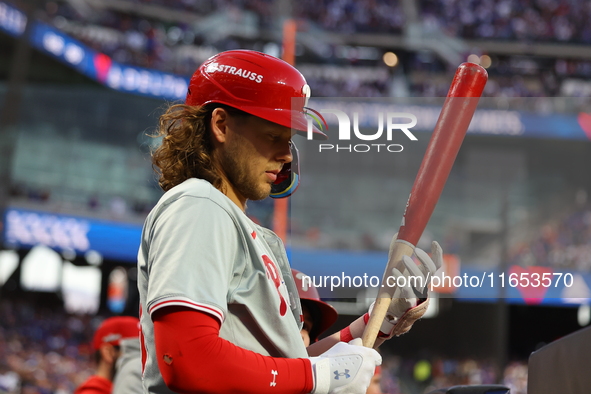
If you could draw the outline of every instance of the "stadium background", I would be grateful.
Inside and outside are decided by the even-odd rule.
[[[512,393],[526,393],[527,357],[535,349],[589,324],[591,249],[591,211],[589,203],[591,156],[591,107],[589,103],[591,64],[591,6],[584,0],[488,1],[335,0],[291,2],[287,0],[161,1],[0,1],[0,208],[3,212],[0,270],[0,391],[30,393],[69,393],[93,370],[88,343],[97,322],[106,315],[138,313],[134,263],[142,220],[160,196],[148,159],[152,130],[165,103],[184,98],[187,79],[200,63],[218,51],[238,48],[257,49],[281,57],[283,22],[291,17],[297,23],[296,65],[308,79],[314,97],[367,98],[387,97],[420,102],[445,95],[456,66],[467,59],[485,65],[490,75],[483,104],[494,111],[514,111],[523,122],[521,133],[499,126],[469,133],[421,244],[438,239],[451,260],[459,261],[459,273],[538,267],[575,275],[577,291],[541,296],[520,291],[503,296],[476,293],[439,300],[438,308],[409,332],[382,347],[385,362],[383,392],[415,394],[450,385],[502,382],[512,387]],[[290,202],[289,246],[294,267],[314,276],[339,263],[381,273],[390,236],[395,232],[430,133],[422,131],[418,143],[401,154],[317,154],[314,145],[301,142],[303,184]],[[342,315],[335,328],[341,328],[365,308],[363,296],[331,299]],[[273,201],[250,203],[248,214],[262,224],[273,228]],[[526,122],[541,117],[545,122]]]

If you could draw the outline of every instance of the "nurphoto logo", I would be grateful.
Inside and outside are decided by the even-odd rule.
[[[395,133],[402,132],[410,141],[417,141],[416,136],[409,130],[417,125],[417,117],[411,113],[401,112],[377,112],[377,131],[374,133],[365,134],[361,132],[360,127],[360,117],[358,112],[352,112],[353,121],[344,111],[335,109],[322,109],[308,114],[307,139],[312,141],[313,137],[313,121],[321,128],[323,124],[326,125],[323,115],[335,115],[338,123],[338,141],[352,141],[359,140],[365,143],[357,143],[341,144],[325,143],[319,144],[319,152],[329,151],[338,152],[358,152],[360,153],[385,151],[395,153],[402,152],[404,148],[403,145],[396,143],[391,143]],[[385,130],[385,140],[383,136]],[[352,136],[351,129],[354,131]]]

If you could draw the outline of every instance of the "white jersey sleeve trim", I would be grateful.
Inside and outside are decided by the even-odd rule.
[[[148,311],[151,317],[153,312],[159,309],[170,306],[182,306],[197,310],[203,312],[205,312],[216,318],[221,324],[224,322],[225,318],[224,312],[220,309],[216,307],[209,305],[198,303],[193,301],[188,298],[180,297],[176,297],[174,298],[161,300],[157,302],[150,306]]]

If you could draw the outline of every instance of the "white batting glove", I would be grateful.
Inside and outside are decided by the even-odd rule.
[[[348,343],[340,342],[318,357],[314,357],[310,358],[314,376],[315,386],[311,394],[365,394],[368,387],[374,374],[376,366],[381,365],[382,359],[380,355],[374,349],[363,347],[361,338],[357,338]]]
[[[395,291],[386,316],[383,321],[377,339],[373,347],[377,347],[386,340],[401,335],[409,331],[415,321],[423,316],[428,306],[429,300],[428,291],[431,279],[435,273],[441,266],[443,259],[443,252],[438,242],[433,242],[431,250],[432,258],[420,248],[415,248],[415,254],[419,262],[418,266],[410,257],[405,256],[402,261],[405,267],[403,274],[397,269],[392,270],[393,281],[402,276],[406,278],[406,284],[402,279],[397,282],[406,286],[399,286]],[[357,319],[340,332],[342,341],[349,341],[354,338],[358,338],[362,336],[369,319],[374,304],[372,303],[367,313]],[[392,251],[397,235],[395,235],[391,243],[390,252]],[[407,280],[412,276],[418,280]]]
[[[420,262],[418,266],[410,256],[404,256],[402,261],[406,269],[402,272],[395,268],[392,269],[390,280],[398,285],[395,291],[387,313],[380,330],[380,337],[386,339],[403,334],[410,330],[413,323],[424,315],[429,303],[429,288],[432,277],[441,266],[443,259],[442,247],[434,240],[431,246],[432,259],[426,252],[419,248],[415,248],[414,254]],[[369,310],[370,315],[373,303]],[[395,241],[393,240],[391,250]]]

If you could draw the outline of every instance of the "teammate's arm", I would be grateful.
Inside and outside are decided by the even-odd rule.
[[[313,357],[323,353],[339,342],[349,342],[356,338],[361,338],[365,329],[366,324],[369,319],[369,315],[365,314],[354,321],[347,327],[342,330],[324,338],[314,343],[307,347],[307,351],[309,356]],[[386,339],[378,337],[374,345],[375,348],[379,347]]]
[[[406,268],[403,273],[394,268],[391,275],[395,281],[399,277],[407,277],[405,281],[396,281],[396,283],[406,283],[406,286],[398,288],[388,310],[388,317],[384,318],[379,335],[374,345],[375,348],[379,347],[384,341],[407,332],[412,326],[415,321],[421,318],[427,309],[429,297],[429,287],[430,279],[442,265],[443,255],[441,247],[437,242],[433,242],[431,252],[433,259],[423,249],[415,248],[415,254],[419,262],[418,266],[409,256],[403,256],[403,263]],[[358,318],[347,327],[339,332],[333,334],[307,347],[309,356],[321,354],[340,341],[349,343],[352,339],[361,337],[368,322],[371,311],[371,306],[369,312]],[[409,280],[411,276],[422,280]],[[392,245],[396,238],[394,235]]]

